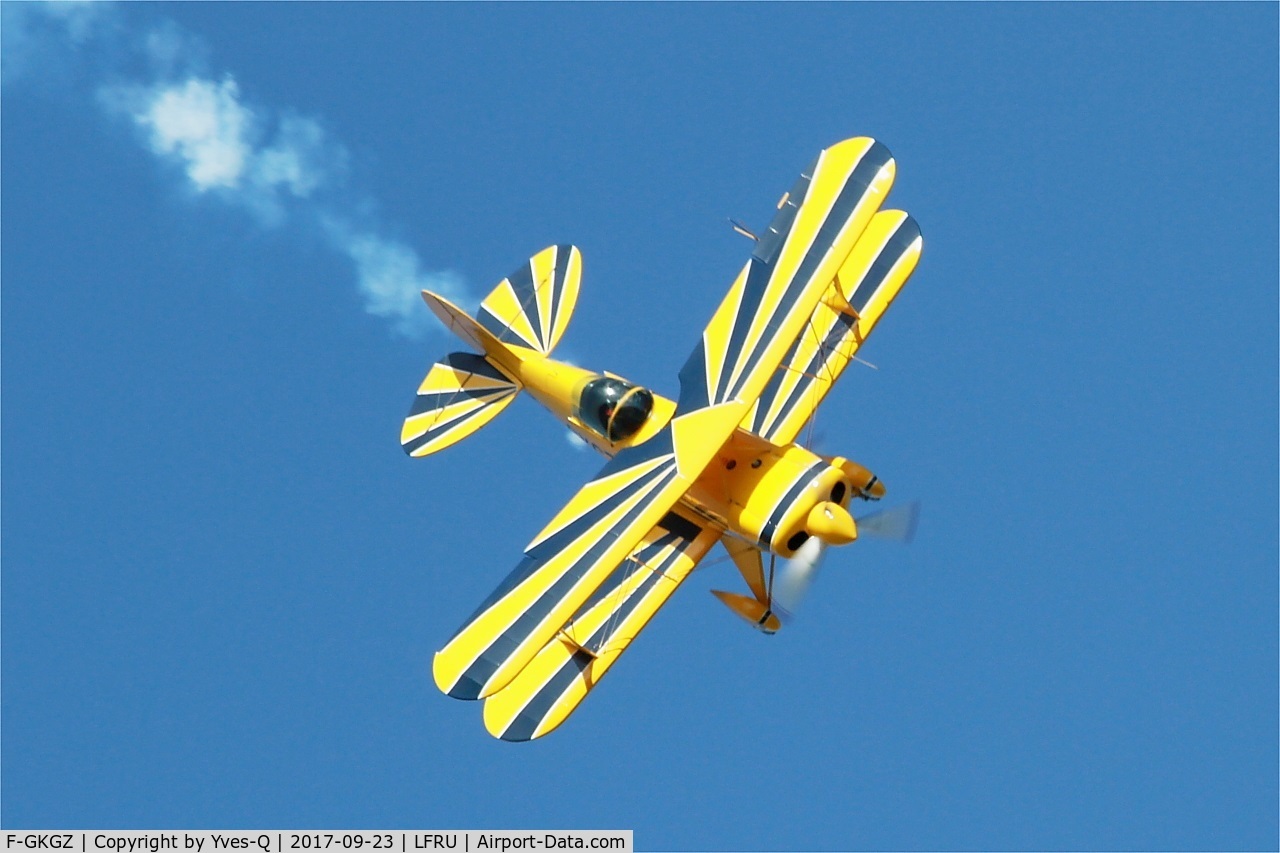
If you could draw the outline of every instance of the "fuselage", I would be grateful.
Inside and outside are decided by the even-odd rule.
[[[740,427],[690,486],[680,503],[694,514],[764,550],[789,558],[811,535],[835,545],[856,539],[856,529],[846,509],[852,497],[876,500],[884,494],[884,485],[865,467],[841,457],[823,457],[797,444],[776,445]],[[675,402],[614,375],[598,373],[526,351],[495,354],[504,362],[500,366],[521,381],[525,389],[575,434],[608,457],[648,440],[662,430],[676,410]]]

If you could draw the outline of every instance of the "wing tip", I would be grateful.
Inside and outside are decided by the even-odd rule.
[[[432,669],[433,678],[438,689],[443,693],[453,698],[462,700],[471,701],[482,698],[482,685],[464,672],[456,675],[450,671],[443,659],[442,653],[437,653],[434,658]]]
[[[502,714],[494,703],[485,702],[484,721],[487,730],[494,738],[512,743],[522,743],[539,739],[557,728],[568,716],[563,714],[557,715],[549,713],[539,716],[529,713],[527,709],[522,709],[513,717]]]

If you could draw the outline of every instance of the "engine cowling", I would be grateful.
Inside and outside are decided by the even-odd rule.
[[[760,547],[788,558],[812,535],[829,544],[845,544],[857,538],[856,526],[845,507],[853,496],[873,496],[884,491],[874,475],[861,466],[841,457],[823,458],[797,445],[776,446],[753,434],[739,431],[724,447],[686,495],[686,502],[706,517]]]

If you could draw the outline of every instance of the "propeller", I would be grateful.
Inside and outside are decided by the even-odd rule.
[[[906,504],[870,513],[857,519],[859,535],[867,535],[877,538],[909,544],[914,537],[920,513],[920,501],[913,501]]]
[[[773,580],[771,592],[772,609],[784,622],[790,622],[816,579],[828,546],[816,536],[811,536],[796,551],[794,555],[782,565]],[[913,537],[918,523],[920,505],[917,500],[910,503],[872,513],[857,519],[858,534],[905,543],[909,543]]]
[[[816,537],[810,537],[800,547],[791,558],[784,563],[774,580],[771,593],[772,608],[784,623],[791,621],[815,579],[826,552],[826,544]]]

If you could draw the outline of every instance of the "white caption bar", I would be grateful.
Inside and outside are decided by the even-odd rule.
[[[46,831],[9,831],[4,833],[4,853],[25,853],[29,851],[55,851],[64,853],[160,853],[165,850],[186,853],[299,853],[360,851],[364,853],[414,853],[418,851],[446,851],[450,853],[575,850],[633,853],[633,830],[418,830],[410,831],[346,830],[318,831],[296,830],[216,830],[174,831],[108,830],[98,831],[78,830],[66,832]]]

